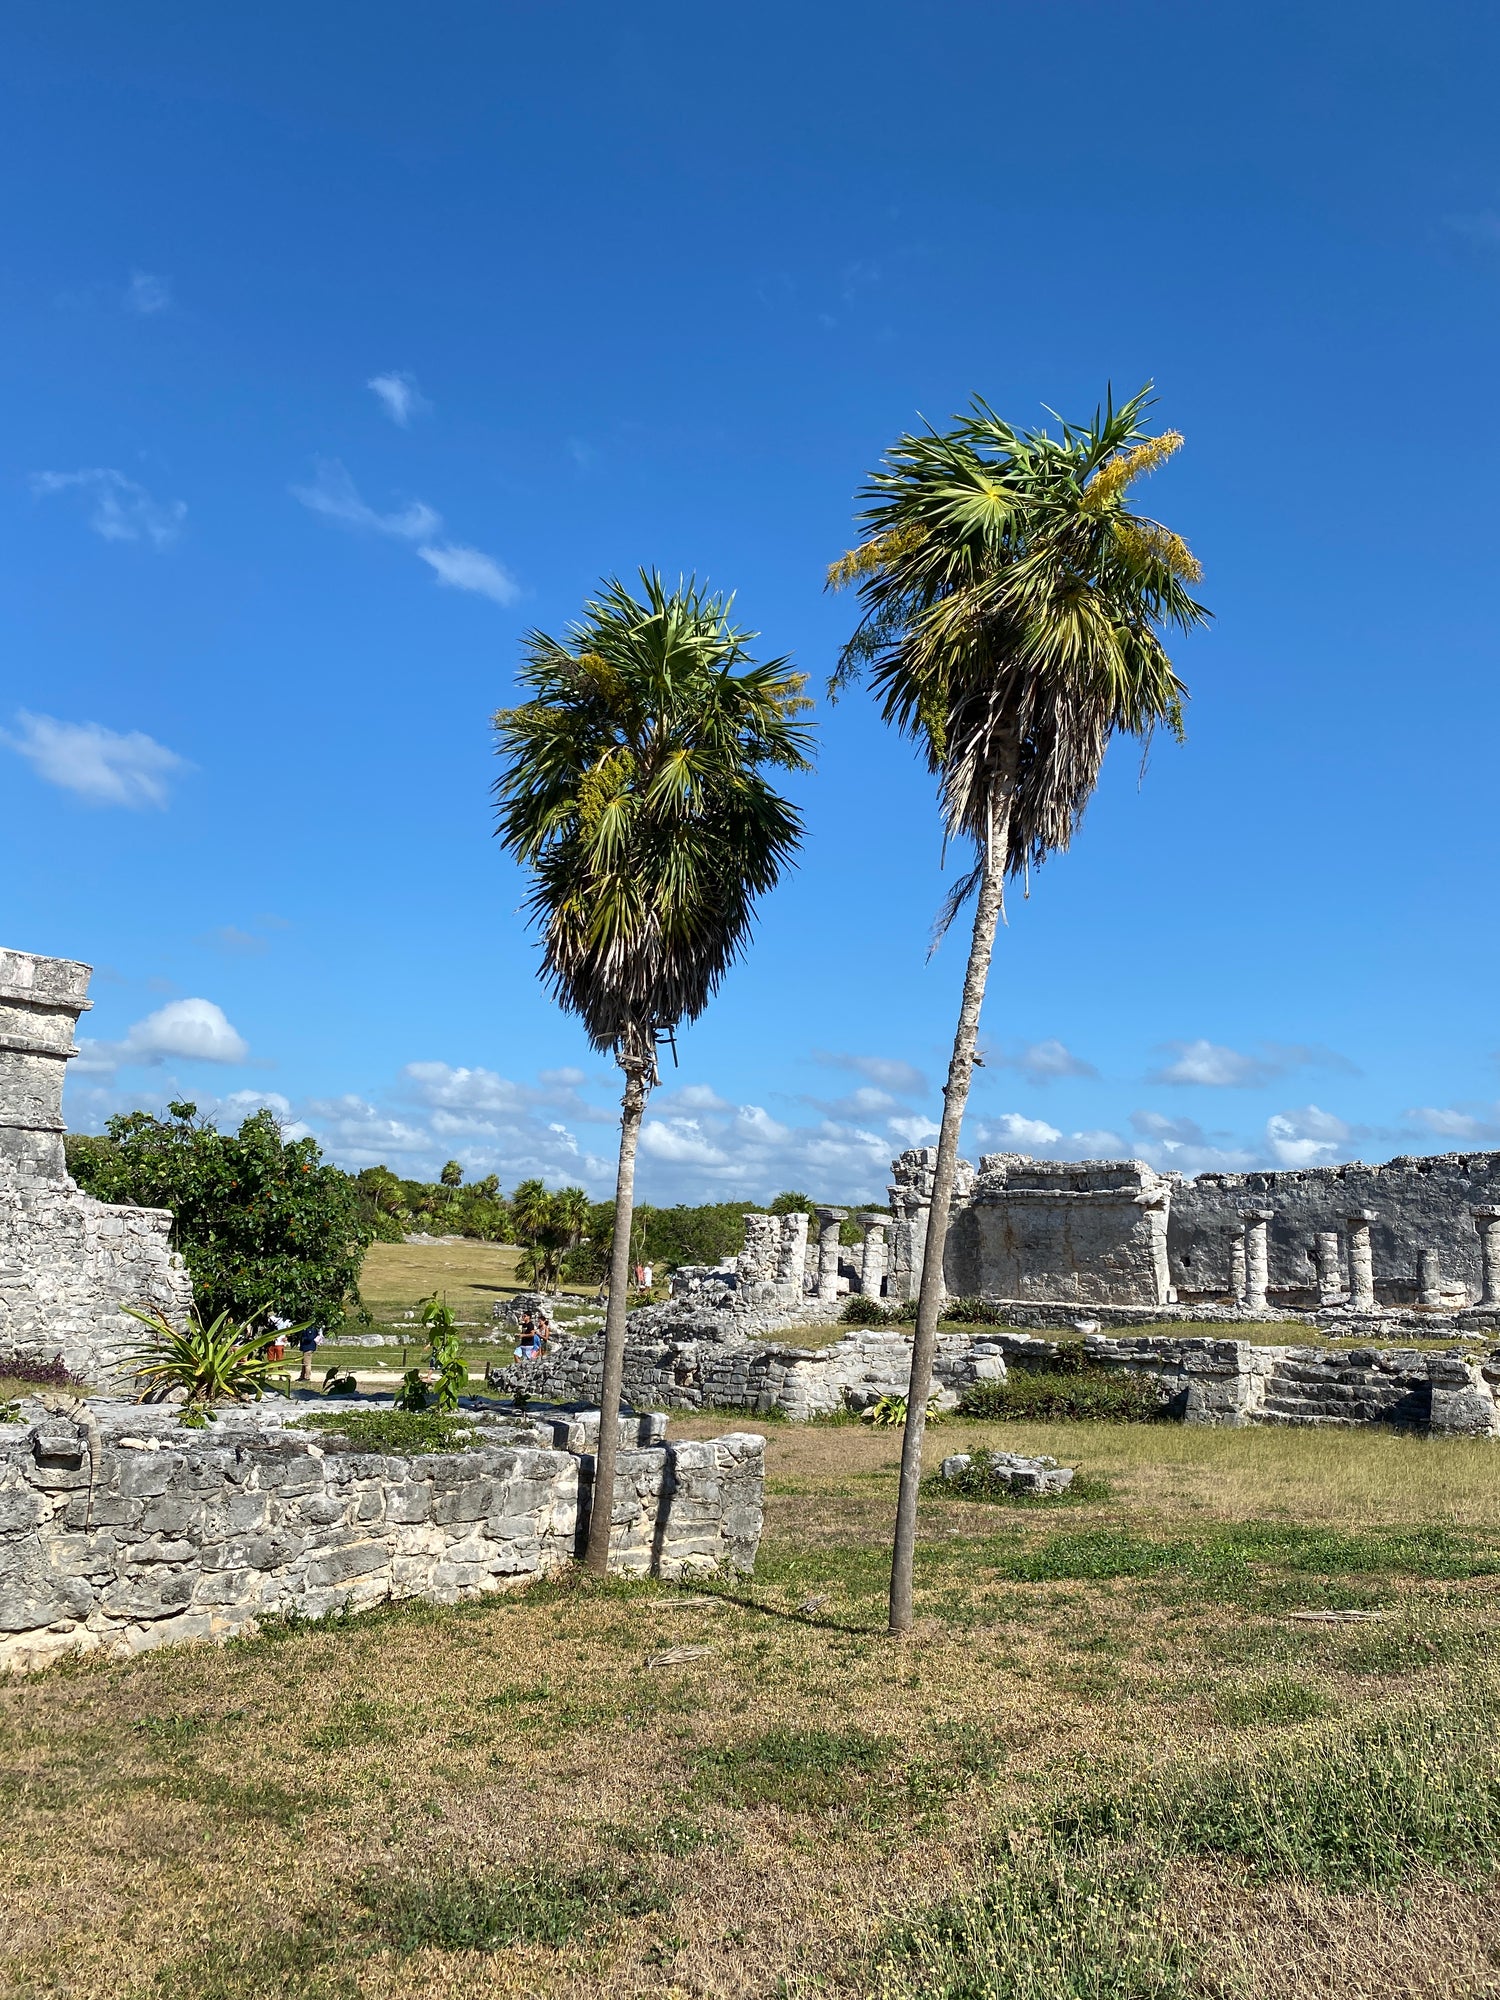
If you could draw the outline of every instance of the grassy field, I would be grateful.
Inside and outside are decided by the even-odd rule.
[[[946,1423],[931,1435],[931,1458],[974,1444],[1046,1450],[1085,1468],[1080,1502],[987,1504],[930,1497],[923,1511],[915,1637],[893,1646],[880,1628],[899,1435],[856,1426],[768,1426],[768,1524],[755,1580],[718,1588],[559,1582],[448,1611],[412,1605],[237,1643],[62,1670],[0,1686],[0,1995],[188,1999],[625,1995],[903,2000],[1303,2000],[1470,1996],[1500,1992],[1500,1774],[1492,1647],[1500,1617],[1500,1460],[1493,1446],[1387,1434]],[[648,1663],[684,1644],[710,1650],[677,1667]],[[1307,1612],[1379,1613],[1352,1624],[1308,1621]]]

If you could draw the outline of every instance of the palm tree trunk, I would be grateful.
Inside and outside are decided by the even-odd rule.
[[[918,1501],[927,1410],[939,1317],[944,1297],[944,1256],[961,1130],[972,1078],[980,1015],[1002,901],[1010,812],[1009,787],[1003,787],[985,849],[971,943],[944,1100],[927,1229],[908,1392],[890,1587],[889,1632],[898,1636],[910,1631],[913,1619],[913,1575]]]
[[[637,1144],[648,1092],[649,1058],[621,1056],[625,1079],[604,1343],[603,1377],[600,1394],[600,1430],[595,1462],[593,1495],[584,1563],[586,1568],[602,1576],[607,1572],[614,1493],[629,1287],[630,1246]]]

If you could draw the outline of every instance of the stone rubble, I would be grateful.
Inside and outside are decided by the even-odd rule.
[[[986,1470],[1010,1491],[1036,1495],[1060,1495],[1072,1485],[1076,1468],[1061,1465],[1055,1458],[1045,1455],[1027,1456],[1003,1452],[989,1452],[986,1456]],[[973,1453],[955,1453],[943,1458],[940,1475],[947,1482],[955,1482],[973,1461]]]

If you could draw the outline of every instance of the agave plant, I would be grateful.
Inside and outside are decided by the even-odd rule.
[[[185,1391],[189,1406],[260,1400],[273,1382],[279,1365],[267,1352],[274,1342],[303,1331],[301,1326],[279,1330],[255,1331],[253,1321],[236,1325],[226,1309],[206,1324],[194,1309],[182,1327],[175,1326],[160,1312],[126,1306],[122,1309],[148,1329],[150,1337],[121,1354],[122,1365],[132,1370],[140,1390],[137,1401],[161,1401],[177,1390]]]

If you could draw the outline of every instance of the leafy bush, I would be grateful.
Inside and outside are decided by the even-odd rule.
[[[1075,1350],[1063,1349],[1055,1361],[1011,1363],[1005,1383],[975,1382],[964,1392],[959,1407],[961,1415],[992,1420],[1154,1422],[1168,1416],[1167,1399],[1156,1383],[1084,1358]]]
[[[273,1113],[264,1110],[245,1120],[236,1135],[220,1132],[189,1103],[173,1103],[167,1121],[140,1110],[110,1119],[106,1137],[69,1141],[68,1168],[85,1192],[101,1200],[167,1208],[173,1212],[172,1244],[186,1259],[201,1312],[245,1322],[271,1311],[303,1322],[337,1327],[356,1288],[362,1259],[373,1232],[361,1217],[354,1181],[324,1161],[311,1137],[285,1143]]]
[[[890,1394],[882,1396],[859,1412],[861,1421],[883,1427],[904,1427],[907,1421],[908,1404],[906,1396]],[[926,1420],[928,1425],[935,1425],[945,1421],[945,1414],[935,1406],[935,1396],[929,1399]]]
[[[478,1448],[481,1441],[468,1419],[437,1411],[362,1408],[332,1412],[319,1412],[297,1420],[290,1428],[316,1431],[347,1440],[355,1449],[388,1455],[411,1456]]]
[[[888,1325],[892,1323],[892,1316],[877,1299],[863,1294],[852,1294],[846,1300],[840,1312],[840,1323],[858,1326]]]
[[[2,1372],[7,1381],[24,1385],[29,1389],[81,1392],[88,1387],[87,1379],[69,1370],[60,1352],[51,1362],[15,1362],[7,1365]]]
[[[269,1347],[284,1336],[273,1331],[255,1332],[250,1325],[236,1325],[225,1310],[207,1325],[195,1309],[181,1328],[174,1327],[160,1312],[125,1307],[128,1314],[147,1327],[151,1337],[122,1352],[121,1362],[132,1371],[140,1388],[139,1401],[159,1401],[175,1390],[186,1391],[188,1405],[210,1405],[225,1401],[260,1400],[282,1366],[269,1357]]]

